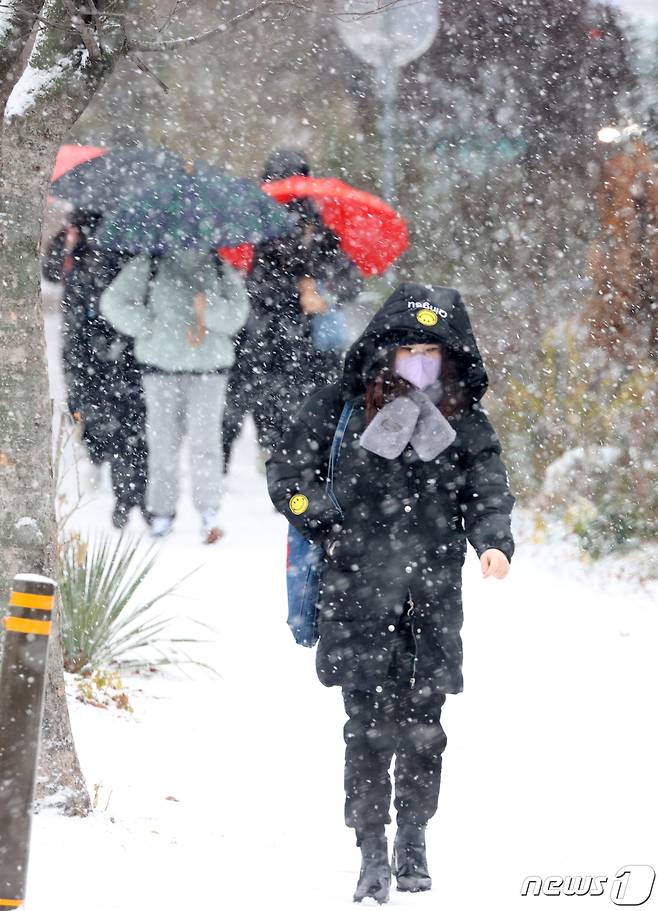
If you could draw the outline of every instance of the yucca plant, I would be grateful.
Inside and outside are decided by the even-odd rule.
[[[191,573],[156,595],[142,601],[138,597],[140,587],[152,571],[157,557],[156,546],[144,548],[138,540],[106,533],[98,536],[88,545],[78,536],[69,537],[61,546],[59,552],[60,593],[62,609],[62,635],[65,669],[73,673],[85,672],[115,664],[134,667],[148,665],[179,664],[193,660],[179,650],[182,644],[201,641],[197,639],[172,638],[165,633],[175,617],[158,615],[153,609],[162,599],[175,592],[179,586]]]

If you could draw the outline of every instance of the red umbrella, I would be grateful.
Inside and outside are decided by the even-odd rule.
[[[241,271],[250,272],[253,266],[254,252],[254,247],[250,244],[243,244],[235,248],[226,247],[217,249],[220,256],[233,266]]]
[[[337,234],[342,249],[367,277],[384,272],[391,264],[408,247],[408,235],[406,221],[381,199],[371,194],[354,188],[338,179],[295,176],[282,180],[263,184],[262,189],[278,201],[284,204],[298,198],[310,198],[318,207],[324,224]],[[250,268],[253,260],[253,249],[247,257],[244,247],[233,249],[221,249],[221,255],[238,268]]]
[[[56,180],[65,173],[84,162],[103,155],[107,152],[106,148],[68,144],[60,146],[51,178],[51,182]]]

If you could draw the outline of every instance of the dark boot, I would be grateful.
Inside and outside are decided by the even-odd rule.
[[[373,898],[380,904],[388,902],[389,898],[391,878],[391,869],[388,857],[388,849],[385,835],[383,831],[380,833],[363,835],[358,838],[362,854],[362,861],[359,879],[354,896],[354,902],[360,902],[367,897]]]
[[[129,519],[129,514],[131,507],[119,501],[116,501],[112,514],[112,523],[115,528],[122,530],[127,526]]]
[[[427,865],[425,838],[425,828],[410,824],[399,824],[395,838],[393,853],[393,872],[396,877],[398,891],[417,892],[430,890],[432,884]]]

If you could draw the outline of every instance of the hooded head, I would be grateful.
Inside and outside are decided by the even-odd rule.
[[[459,292],[453,289],[404,282],[391,294],[347,353],[343,374],[342,388],[344,397],[351,400],[365,393],[369,381],[390,355],[391,350],[398,346],[423,343],[440,345],[454,363],[459,379],[463,383],[466,402],[471,405],[480,400],[488,388],[488,377],[471,326],[468,314]]]
[[[271,154],[265,163],[261,178],[263,182],[282,180],[294,176],[310,176],[310,165],[305,155],[300,151],[288,149],[278,149]]]

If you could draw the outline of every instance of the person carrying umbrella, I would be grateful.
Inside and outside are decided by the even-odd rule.
[[[489,382],[461,295],[453,289],[405,283],[396,289],[347,353],[342,382],[319,389],[303,406],[267,464],[269,492],[275,506],[302,535],[324,549],[319,608],[319,640],[315,666],[322,684],[341,687],[348,719],[345,728],[345,822],[355,830],[363,861],[354,899],[388,900],[392,871],[400,891],[424,891],[431,887],[425,844],[425,827],[437,810],[443,753],[447,742],[440,718],[446,696],[463,690],[461,574],[468,539],[478,555],[484,576],[504,579],[515,547],[509,521],[513,504],[498,438],[480,402]],[[391,870],[385,833],[392,798],[389,765],[395,755],[395,802],[397,825]],[[337,424],[348,419],[340,453],[328,464]],[[333,491],[327,491],[326,480],[333,469]]]
[[[117,330],[135,338],[135,353],[143,368],[147,410],[148,470],[147,506],[151,516],[151,531],[156,538],[168,534],[172,528],[178,502],[180,449],[186,428],[189,436],[193,503],[201,517],[203,538],[210,545],[223,535],[218,523],[223,478],[221,424],[228,370],[234,359],[232,338],[247,319],[248,299],[243,280],[229,265],[221,263],[215,252],[180,249],[158,257],[139,254],[126,265],[101,298],[101,312]]]
[[[113,525],[120,529],[126,526],[132,508],[137,507],[146,515],[145,496],[147,476],[146,417],[140,368],[134,357],[132,339],[115,331],[99,312],[99,297],[120,270],[120,256],[93,248],[93,238],[101,216],[95,212],[77,208],[70,217],[70,222],[57,233],[47,247],[42,264],[44,276],[51,281],[64,283],[61,305],[63,317],[63,340],[62,353],[69,411],[81,423],[83,439],[93,465],[109,464],[115,501],[112,516]]]
[[[146,493],[153,535],[166,535],[172,528],[178,496],[178,454],[186,425],[190,435],[194,502],[202,518],[204,539],[211,544],[221,536],[217,514],[221,493],[222,457],[221,422],[227,371],[234,359],[232,337],[246,321],[248,303],[244,282],[228,264],[223,268],[215,252],[222,246],[234,247],[286,234],[295,227],[287,211],[252,183],[237,179],[202,160],[189,161],[165,149],[115,150],[90,158],[57,177],[50,191],[87,209],[102,212],[103,217],[94,238],[97,249],[131,258],[102,297],[101,311],[117,330],[134,337],[136,356],[145,369],[149,479]]]
[[[297,229],[289,235],[258,244],[254,251],[253,263],[247,281],[251,307],[249,322],[235,342],[239,353],[229,379],[229,391],[223,431],[225,464],[229,461],[233,443],[240,431],[245,414],[252,411],[260,444],[267,452],[274,448],[303,398],[315,388],[336,378],[343,352],[331,344],[320,347],[314,337],[314,319],[327,313],[331,302],[338,307],[356,297],[362,288],[362,274],[341,249],[337,235],[323,223],[319,210],[311,198],[296,198],[287,202],[286,207],[297,219]],[[262,178],[264,186],[295,176],[307,177],[310,173],[309,163],[303,153],[280,148],[265,163]]]

